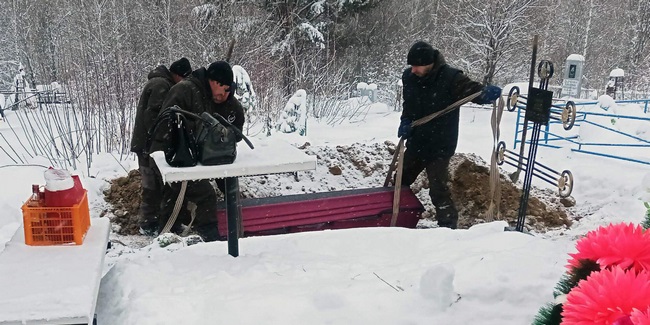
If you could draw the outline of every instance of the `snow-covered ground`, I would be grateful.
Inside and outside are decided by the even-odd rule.
[[[611,222],[641,222],[646,212],[643,201],[650,201],[650,165],[629,162],[573,152],[569,148],[555,149],[540,146],[536,160],[556,170],[572,170],[575,184],[572,195],[577,203],[573,211],[581,217],[571,229],[531,235],[504,231],[505,222],[501,221],[475,226],[467,230],[374,228],[315,232],[240,239],[240,257],[229,257],[225,242],[203,243],[187,247],[179,243],[162,248],[147,237],[133,238],[126,248],[116,243],[107,256],[97,307],[99,324],[486,324],[530,324],[539,307],[552,300],[553,288],[564,272],[568,253],[573,251],[576,238],[588,231]],[[301,145],[308,141],[313,146],[330,146],[395,141],[399,114],[385,104],[368,105],[365,118],[332,126],[309,120],[306,137],[276,133],[271,137]],[[30,165],[17,166],[0,151],[0,176],[4,183],[0,190],[0,252],[22,223],[21,204],[29,196],[31,184],[42,184],[45,158],[28,158]],[[89,194],[92,218],[97,218],[106,206],[102,194],[109,181],[137,167],[133,156],[118,163],[114,155],[103,153],[95,156],[88,175],[83,167],[78,171]],[[458,152],[477,154],[488,162],[492,148],[489,109],[469,105],[461,108],[461,126]],[[505,111],[501,125],[501,137],[512,149],[516,115]],[[0,145],[6,150],[9,142],[18,151],[15,133],[4,122],[0,122]],[[584,132],[583,138],[602,142],[613,141],[608,132]],[[650,137],[648,122],[633,124],[634,133],[648,141]],[[627,114],[648,117],[637,104],[618,107]],[[650,157],[650,148],[635,148],[634,157]],[[535,186],[550,188],[546,183],[533,178]],[[332,176],[326,180],[335,183],[338,177]],[[10,122],[15,112],[6,112]],[[630,127],[626,121],[615,127]]]

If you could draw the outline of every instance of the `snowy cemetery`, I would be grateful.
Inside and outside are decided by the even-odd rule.
[[[450,187],[460,210],[459,230],[436,226],[426,178],[421,175],[410,189],[395,189],[392,172],[399,168],[400,144],[395,132],[400,119],[401,83],[389,83],[391,97],[380,98],[376,82],[358,82],[346,98],[321,101],[304,89],[298,89],[275,115],[258,112],[259,99],[246,69],[234,64],[235,94],[247,114],[244,130],[255,149],[239,143],[237,159],[230,165],[177,168],[167,165],[161,152],[152,154],[165,182],[226,178],[227,183],[217,217],[223,241],[205,243],[196,235],[183,236],[167,233],[154,238],[137,233],[140,186],[136,159],[125,149],[134,113],[113,120],[79,109],[64,85],[29,86],[21,69],[14,79],[15,87],[3,92],[0,128],[0,175],[5,179],[0,198],[0,324],[211,324],[305,324],[650,324],[650,149],[650,99],[626,90],[623,70],[614,68],[602,89],[581,89],[584,56],[571,55],[557,72],[551,62],[533,57],[531,81],[503,85],[502,97],[492,106],[462,102],[459,146],[451,164]],[[62,211],[29,206],[30,185],[45,182],[45,202],[54,200],[57,192],[73,190],[80,199],[73,204],[52,203],[78,220],[39,221]],[[108,133],[101,123],[118,123],[123,132]],[[72,230],[60,241],[52,240],[67,226]],[[561,86],[549,86],[551,78],[561,78]]]
[[[24,68],[20,64],[18,73],[14,76],[11,88],[5,91],[0,91],[0,110],[17,110],[21,108],[29,108],[34,109],[39,108],[43,105],[52,104],[69,104],[70,100],[60,85],[56,82],[46,85],[37,85],[34,87],[30,86],[25,77]],[[3,112],[0,118],[5,117]]]

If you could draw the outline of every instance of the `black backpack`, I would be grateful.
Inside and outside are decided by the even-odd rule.
[[[193,133],[192,128],[188,126],[187,118],[184,113],[176,111],[175,107],[164,109],[157,118],[148,133],[146,148],[150,148],[152,142],[154,138],[163,142],[164,146],[163,150],[165,155],[165,159],[168,164],[173,167],[191,167],[196,165],[198,160],[198,149],[196,139]],[[161,135],[159,127],[166,124],[168,132]]]

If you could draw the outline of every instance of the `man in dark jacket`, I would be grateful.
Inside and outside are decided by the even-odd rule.
[[[217,113],[224,117],[236,127],[242,130],[245,119],[243,107],[234,96],[233,73],[231,66],[226,61],[219,61],[211,64],[207,69],[203,68],[197,69],[186,79],[172,87],[163,105],[164,109],[176,105],[183,109],[200,115],[202,112]],[[216,209],[217,199],[215,190],[209,180],[188,181],[183,204],[172,231],[179,231],[181,223],[187,224],[192,222],[192,228],[206,241],[213,241],[219,239],[217,227]],[[163,193],[163,200],[159,230],[161,230],[171,215],[181,188],[181,183],[164,184]],[[198,134],[198,123],[188,118],[188,126],[193,130],[194,134]],[[150,151],[163,150],[162,142],[155,141]],[[220,190],[224,192],[224,180],[217,180],[217,184]]]
[[[484,86],[470,79],[459,70],[447,65],[441,53],[426,42],[419,41],[412,46],[407,57],[407,63],[412,67],[405,70],[402,75],[403,89],[403,110],[397,136],[407,139],[403,167],[402,185],[410,186],[422,171],[426,170],[430,188],[429,193],[436,210],[436,218],[440,227],[457,228],[458,213],[453,201],[447,184],[449,179],[448,166],[457,146],[459,125],[459,108],[412,129],[410,124],[414,121],[444,109],[458,100],[478,92],[483,92],[472,101],[479,104],[486,104],[494,101],[501,95],[501,88],[494,86]]]
[[[131,151],[137,154],[142,189],[141,194],[140,217],[139,224],[141,233],[151,235],[155,233],[158,225],[158,216],[160,208],[162,191],[162,183],[158,174],[155,169],[155,165],[148,155],[148,148],[145,148],[147,140],[147,134],[154,122],[171,87],[189,75],[192,71],[189,59],[182,58],[177,61],[173,62],[169,69],[163,65],[158,66],[148,74],[148,80],[143,89],[138,103],[131,144]]]

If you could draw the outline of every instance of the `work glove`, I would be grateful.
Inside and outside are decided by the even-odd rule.
[[[398,137],[406,139],[410,137],[412,132],[411,120],[407,118],[403,117],[401,119],[400,125],[398,129]]]
[[[498,99],[501,95],[502,91],[500,87],[492,85],[488,85],[484,87],[480,96],[478,96],[476,102],[479,104],[488,104],[493,102]]]

